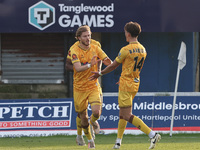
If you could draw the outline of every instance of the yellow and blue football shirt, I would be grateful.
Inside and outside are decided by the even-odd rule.
[[[82,48],[78,45],[79,46],[74,46],[72,50],[71,51],[71,58],[73,65],[75,62],[79,62],[82,64],[80,65],[85,65],[91,62],[91,58],[92,60],[93,56],[96,56],[102,60],[108,57],[102,49],[98,46],[91,44],[90,43],[90,48],[86,50]],[[88,78],[93,75],[91,72],[92,71],[98,71],[98,64],[92,66],[86,70],[81,72],[77,72],[74,67],[74,83],[73,81],[74,86],[74,90],[79,91],[88,91],[99,87],[98,79],[90,81],[89,80]]]
[[[122,63],[122,71],[121,76],[119,82],[119,89],[120,91],[124,91],[133,92],[138,91],[138,85],[140,81],[140,73],[147,55],[147,53],[143,45],[142,45],[138,42],[133,42],[122,48],[121,49],[118,55],[115,60],[119,63]]]
[[[78,40],[77,42],[74,43],[70,48],[68,52],[67,58],[70,59],[71,59],[71,51],[73,48],[74,47],[79,45],[80,44]],[[91,42],[90,44],[96,45],[100,47],[101,49],[101,45],[98,41],[91,39],[90,43]]]

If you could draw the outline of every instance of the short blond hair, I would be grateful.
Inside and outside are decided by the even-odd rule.
[[[90,31],[91,33],[90,27],[88,25],[85,25],[81,26],[77,29],[75,37],[78,41],[78,37],[80,37],[83,32]]]

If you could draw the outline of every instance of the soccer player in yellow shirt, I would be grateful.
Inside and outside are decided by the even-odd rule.
[[[77,112],[76,122],[77,130],[77,134],[76,141],[77,145],[81,146],[85,146],[85,142],[83,136],[82,137],[82,132],[81,121],[80,116]],[[74,43],[70,48],[68,52],[67,58],[66,61],[66,70],[71,71],[73,71],[73,65],[71,61],[71,51],[74,47],[79,45],[81,43],[78,41]],[[101,48],[101,44],[98,41],[91,39],[91,44],[96,45]],[[102,61],[99,61],[98,64],[98,71],[101,71]],[[102,91],[100,86],[99,84],[101,99],[102,103],[103,102],[103,98]],[[91,129],[91,133],[94,140],[95,136],[95,135],[92,128],[89,129]]]
[[[149,149],[153,149],[154,148],[156,143],[161,139],[161,136],[157,133],[156,133],[147,126],[141,119],[136,116],[132,114],[132,102],[135,96],[138,91],[140,82],[140,73],[147,55],[147,53],[143,45],[138,42],[138,37],[141,32],[141,28],[139,24],[135,22],[130,22],[126,24],[124,28],[126,40],[129,44],[121,49],[118,55],[112,64],[108,66],[103,70],[100,72],[93,72],[93,75],[88,79],[92,80],[97,78],[114,70],[115,69],[122,63],[122,71],[121,76],[119,82],[119,92],[118,101],[120,109],[119,112],[119,117],[120,119],[118,125],[118,132],[116,142],[113,148],[114,149],[119,149],[121,144],[124,131],[126,127],[127,122],[129,122],[135,126],[143,132],[148,135],[151,140],[150,146]]]
[[[69,71],[73,71],[73,65],[71,61],[71,51],[74,47],[79,45],[81,43],[78,41],[74,43],[70,48],[67,55],[66,64],[65,68]],[[98,41],[91,39],[91,44],[99,46],[101,49],[101,45]],[[98,63],[99,67],[100,70],[101,67],[101,63]]]
[[[112,62],[101,48],[95,45],[90,44],[91,40],[91,31],[89,26],[85,25],[80,27],[79,27],[76,32],[76,37],[79,41],[80,43],[79,45],[74,47],[71,51],[71,60],[73,65],[74,75],[74,79],[73,83],[74,91],[73,90],[74,102],[75,110],[79,113],[81,120],[81,125],[86,136],[88,140],[88,148],[95,148],[95,144],[93,138],[92,138],[88,120],[88,116],[87,112],[88,102],[90,103],[92,111],[92,114],[90,118],[90,123],[93,127],[95,133],[98,134],[100,130],[100,127],[97,121],[100,116],[101,112],[101,106],[102,104],[100,96],[100,91],[99,84],[97,79],[91,81],[90,82],[88,78],[92,75],[91,71],[98,71],[98,66],[97,62],[98,62],[97,58],[101,59],[105,65],[108,65],[112,63]]]

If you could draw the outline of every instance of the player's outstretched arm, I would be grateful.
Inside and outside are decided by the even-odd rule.
[[[106,57],[103,61],[104,65],[108,66],[109,65],[113,63],[111,59],[108,57]]]
[[[103,70],[100,72],[93,72],[92,70],[93,75],[89,77],[89,80],[94,80],[98,78],[98,77],[108,73],[116,69],[120,64],[121,63],[119,63],[115,60],[113,63],[108,66]]]
[[[81,64],[79,61],[74,63],[73,64],[74,67],[77,72],[81,72],[86,70],[96,64],[100,61],[100,59],[96,60],[97,56],[93,56],[93,58],[91,60],[90,64],[82,65]]]
[[[102,65],[102,61],[101,59],[98,63],[98,71],[101,71]]]

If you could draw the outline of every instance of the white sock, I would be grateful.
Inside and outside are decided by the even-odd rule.
[[[77,135],[78,138],[82,138],[84,136],[82,135]]]
[[[92,142],[93,142],[93,139],[87,141],[89,142],[87,143]]]
[[[151,130],[151,131],[148,136],[149,136],[150,139],[154,137],[156,133],[155,132]]]
[[[116,143],[120,143],[121,146],[121,143],[122,139],[118,138],[116,139]]]

